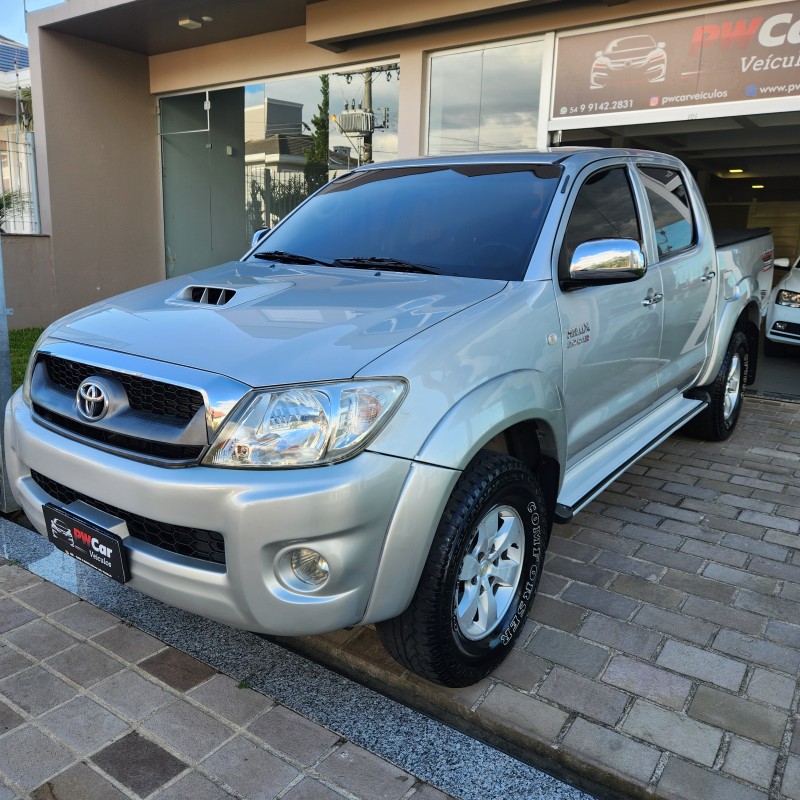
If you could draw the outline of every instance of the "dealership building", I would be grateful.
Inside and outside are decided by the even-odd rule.
[[[683,158],[695,174],[716,225],[726,228],[769,225],[775,232],[777,255],[793,257],[800,249],[800,2],[704,4],[671,0],[529,0],[410,0],[382,3],[348,0],[72,0],[28,15],[41,229],[24,288],[50,318],[139,285],[240,257],[255,227],[274,224],[322,180],[359,163],[431,154],[579,145],[635,147],[665,151]]]

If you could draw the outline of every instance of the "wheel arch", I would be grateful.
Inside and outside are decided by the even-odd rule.
[[[560,392],[548,376],[532,370],[522,370],[498,377],[469,393],[445,415],[423,445],[412,467],[389,526],[378,570],[362,624],[384,620],[402,613],[410,603],[420,579],[442,512],[461,474],[478,452],[485,449],[514,456],[527,465],[539,477],[550,526],[563,472],[566,425]]]
[[[551,377],[536,370],[518,370],[497,377],[477,387],[459,400],[441,419],[422,445],[415,460],[462,471],[482,448],[510,453],[533,468],[532,455],[526,455],[534,443],[542,455],[563,465],[566,448],[566,421],[561,393]]]
[[[742,330],[747,337],[749,351],[747,384],[752,384],[755,379],[761,312],[757,302],[753,299],[743,306],[730,302],[726,303],[718,324],[714,339],[713,347],[705,368],[699,376],[695,386],[705,386],[713,382],[725,357],[728,345],[735,330]]]

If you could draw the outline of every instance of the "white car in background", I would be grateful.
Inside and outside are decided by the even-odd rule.
[[[789,269],[789,273],[773,288],[768,307],[764,346],[764,353],[768,356],[780,355],[782,344],[800,345],[800,256],[798,256],[790,269],[788,259],[775,259],[775,268]]]

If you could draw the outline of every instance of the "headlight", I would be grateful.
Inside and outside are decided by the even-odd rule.
[[[782,305],[796,308],[800,307],[800,292],[796,292],[785,290],[781,290],[777,293],[776,303]]]
[[[374,438],[402,401],[407,389],[406,383],[399,379],[382,379],[351,383],[343,383],[256,390],[243,401],[219,432],[202,463],[209,466],[256,468],[273,468],[307,466],[331,463],[344,460],[357,454]]]

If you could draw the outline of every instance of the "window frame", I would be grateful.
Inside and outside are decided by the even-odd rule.
[[[537,133],[535,149],[542,149],[549,146],[550,135],[549,126],[552,83],[552,62],[555,45],[555,32],[490,42],[478,42],[460,46],[428,51],[426,55],[425,64],[424,86],[420,136],[420,153],[426,156],[439,156],[458,155],[457,153],[445,152],[433,154],[429,150],[430,133],[433,60],[444,56],[457,55],[531,43],[539,43],[542,47],[542,61],[539,90],[539,98],[537,114]]]
[[[642,192],[641,185],[632,175],[631,164],[624,161],[595,165],[575,178],[576,188],[563,214],[562,223],[559,227],[558,236],[554,244],[562,245],[555,251],[556,274],[561,291],[571,291],[589,288],[590,284],[580,287],[569,284],[569,264],[564,257],[564,247],[568,230],[576,204],[582,189],[592,177],[601,173],[618,169],[624,171],[634,209],[635,218],[638,229],[638,238],[636,238],[646,255],[649,249],[647,245],[647,233],[642,216]],[[590,238],[583,241],[592,241]]]
[[[677,256],[685,254],[698,247],[699,241],[699,230],[697,222],[697,217],[688,184],[682,170],[663,164],[638,162],[636,166],[636,176],[642,188],[642,193],[649,217],[648,222],[652,233],[653,243],[652,252],[656,263],[661,263],[669,260]],[[650,190],[643,176],[645,169],[653,169],[674,172],[679,179],[683,187],[692,227],[692,237],[690,243],[678,249],[672,249],[662,254],[658,242],[658,228],[656,224],[656,219],[650,197]]]

